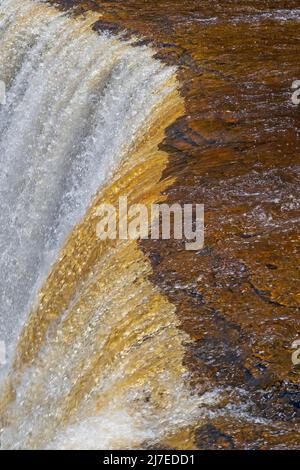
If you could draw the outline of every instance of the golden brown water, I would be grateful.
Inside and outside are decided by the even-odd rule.
[[[182,377],[184,373],[182,340],[187,338],[178,331],[174,307],[148,279],[152,272],[150,261],[142,252],[135,241],[100,243],[96,235],[96,208],[103,202],[117,205],[119,195],[126,189],[129,203],[140,202],[148,205],[161,199],[161,193],[172,181],[160,183],[162,172],[166,165],[167,155],[156,148],[163,137],[165,127],[184,111],[183,102],[175,90],[161,106],[147,133],[147,137],[142,137],[114,177],[114,181],[101,191],[84,220],[72,234],[40,295],[38,308],[33,312],[19,342],[18,352],[9,383],[3,415],[5,421],[13,425],[16,435],[13,439],[19,440],[18,432],[26,420],[39,409],[40,417],[32,422],[33,426],[22,444],[28,448],[43,447],[49,443],[59,427],[69,426],[96,416],[101,417],[103,412],[119,413],[132,407],[136,407],[137,428],[143,424],[143,413],[153,413],[153,419],[167,420],[168,408],[179,398],[172,393],[184,394]],[[107,442],[114,448],[139,445],[138,435],[131,441],[122,436]],[[44,383],[60,388],[64,380],[70,382],[65,392],[61,389],[55,399]],[[60,446],[85,446],[80,438],[70,445],[65,435]],[[12,412],[8,407],[15,399],[15,391],[21,394],[22,407],[12,404]],[[28,377],[28,367],[33,369],[34,373]]]
[[[127,37],[141,36],[140,44],[151,44],[157,48],[157,57],[177,67],[181,93],[173,91],[151,117],[151,125],[137,141],[110,183],[101,191],[80,225],[74,230],[40,295],[39,302],[22,334],[3,406],[3,422],[13,426],[16,441],[22,423],[32,426],[23,446],[43,447],[54,439],[54,445],[79,446],[66,432],[55,436],[56,428],[72,427],[95,415],[105,421],[107,413],[116,413],[116,421],[123,422],[118,413],[132,403],[136,425],[151,421],[153,433],[141,442],[135,435],[128,444],[122,434],[111,444],[114,448],[158,446],[176,448],[299,448],[299,368],[291,363],[292,342],[300,336],[299,309],[299,108],[291,104],[291,83],[299,77],[299,4],[294,1],[251,1],[235,2],[161,1],[157,3],[131,0],[122,2],[60,2],[64,7],[77,6],[76,15],[86,10],[95,10],[95,30],[108,30]],[[123,191],[130,195],[130,201],[150,203],[156,201],[204,203],[206,212],[206,240],[204,250],[197,253],[185,251],[181,242],[149,241],[100,245],[96,239],[94,211],[101,201],[115,201]],[[204,405],[212,414],[197,416],[198,402],[192,397],[219,390],[218,398]],[[52,381],[59,392],[54,401],[44,384]],[[40,406],[40,414],[34,424],[25,420]],[[171,415],[179,413],[187,413],[181,421]],[[19,389],[21,407],[16,405],[16,393]],[[39,373],[28,377],[28,366]],[[179,404],[171,392],[179,390]],[[69,387],[61,388],[61,380],[67,380]],[[73,364],[67,375],[64,364]]]

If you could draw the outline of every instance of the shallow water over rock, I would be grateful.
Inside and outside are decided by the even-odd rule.
[[[93,10],[98,16],[93,23],[95,31],[108,31],[124,39],[138,38],[134,46],[150,45],[156,48],[156,57],[169,65],[176,65],[185,111],[174,113],[158,148],[167,156],[161,172],[151,190],[158,197],[153,188],[160,187],[168,202],[205,203],[206,237],[204,249],[195,253],[184,250],[184,243],[142,241],[138,248],[151,263],[151,269],[147,269],[147,277],[163,299],[166,311],[174,311],[184,338],[182,351],[176,355],[175,382],[181,360],[193,394],[199,397],[218,390],[218,399],[208,400],[205,406],[206,415],[169,427],[161,435],[154,426],[152,436],[145,436],[143,446],[157,445],[174,448],[299,448],[300,398],[299,386],[300,370],[291,361],[292,342],[300,337],[299,254],[299,193],[300,107],[293,104],[291,87],[294,80],[300,79],[299,58],[300,13],[298,1],[195,1],[165,1],[155,2],[129,0],[124,2],[104,1],[61,1],[62,8],[74,7],[73,15]],[[161,315],[155,300],[154,313]],[[168,406],[175,406],[171,399]],[[123,422],[130,421],[126,415]]]

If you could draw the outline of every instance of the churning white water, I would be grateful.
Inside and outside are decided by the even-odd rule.
[[[165,85],[175,71],[152,58],[153,52],[149,47],[137,47],[105,34],[98,34],[91,29],[92,18],[71,19],[44,3],[32,0],[1,0],[0,5],[0,79],[5,82],[7,90],[6,104],[0,107],[0,304],[1,311],[0,339],[5,340],[8,350],[13,350],[16,339],[37,295],[72,227],[80,221],[96,192],[112,175],[121,159],[131,147],[138,133],[142,131],[153,110],[170,90]]]

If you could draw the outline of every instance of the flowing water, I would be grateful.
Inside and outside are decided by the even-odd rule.
[[[120,161],[133,145],[138,133],[142,132],[154,109],[172,89],[168,82],[174,72],[152,59],[151,52],[144,48],[134,48],[115,39],[90,33],[90,25],[96,19],[91,15],[79,22],[71,21],[49,8],[32,1],[12,2],[3,1],[1,5],[1,51],[0,75],[8,87],[7,105],[1,108],[1,191],[1,307],[4,320],[1,324],[1,336],[10,338],[23,311],[28,312],[32,301],[30,294],[35,285],[35,296],[72,227],[82,218],[92,198],[104,181],[110,178]]]
[[[284,449],[300,447],[299,366],[291,364],[292,344],[300,335],[299,256],[299,168],[300,134],[299,107],[291,102],[291,84],[299,77],[299,2],[295,0],[175,0],[92,0],[0,0],[0,78],[7,86],[7,104],[0,106],[0,287],[1,303],[0,340],[6,341],[8,362],[1,370],[0,418],[0,448],[166,448],[187,449],[204,448]],[[198,252],[187,251],[178,240],[100,241],[96,238],[97,210],[100,203],[115,204],[125,194],[129,203],[205,203],[205,248]]]
[[[160,177],[168,158],[158,147],[167,126],[183,113],[184,107],[178,92],[174,69],[154,59],[151,48],[123,41],[108,34],[98,34],[90,29],[97,16],[90,14],[74,19],[41,2],[30,0],[3,0],[0,4],[0,39],[1,43],[0,76],[7,86],[7,101],[0,114],[1,180],[0,244],[1,336],[8,342],[9,360],[7,377],[2,380],[2,447],[7,448],[110,448],[139,446],[144,441],[158,441],[163,435],[176,431],[192,420],[198,408],[186,384],[187,373],[182,365],[183,350],[182,342],[189,339],[178,330],[174,308],[149,281],[152,267],[135,242],[100,243],[96,236],[95,210],[101,201],[115,202],[119,194],[127,194],[130,201],[150,203],[160,199]],[[201,399],[213,402],[215,393]]]

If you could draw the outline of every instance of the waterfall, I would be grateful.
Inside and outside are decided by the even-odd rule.
[[[185,334],[179,329],[174,307],[150,281],[151,265],[135,241],[100,242],[96,237],[95,209],[101,201],[115,202],[119,194],[127,194],[130,201],[150,203],[161,199],[163,190],[172,182],[161,179],[168,157],[158,147],[164,136],[164,129],[184,112],[174,69],[153,58],[154,50],[107,34],[94,32],[91,27],[98,18],[97,14],[89,14],[75,19],[41,1],[29,0],[1,0],[0,5],[0,79],[5,82],[7,90],[6,104],[0,107],[0,248],[0,284],[1,306],[0,338],[5,339],[8,348],[9,360],[1,391],[1,445],[6,448],[129,448],[142,446],[146,442],[156,442],[188,425],[198,411],[199,403],[191,396],[183,363]],[[203,403],[215,400],[213,394],[201,399]]]
[[[151,58],[152,52],[146,48],[137,48],[108,36],[91,33],[90,26],[95,18],[87,17],[78,24],[44,5],[29,0],[11,1],[1,1],[0,19],[1,43],[0,76],[8,88],[7,105],[1,107],[0,122],[1,205],[0,220],[1,231],[0,252],[1,319],[0,338],[11,340],[16,330],[16,323],[22,325],[26,314],[70,231],[82,217],[96,192],[117,168],[118,164],[133,144],[137,133],[141,131],[155,107],[171,89],[161,88],[174,72]]]

